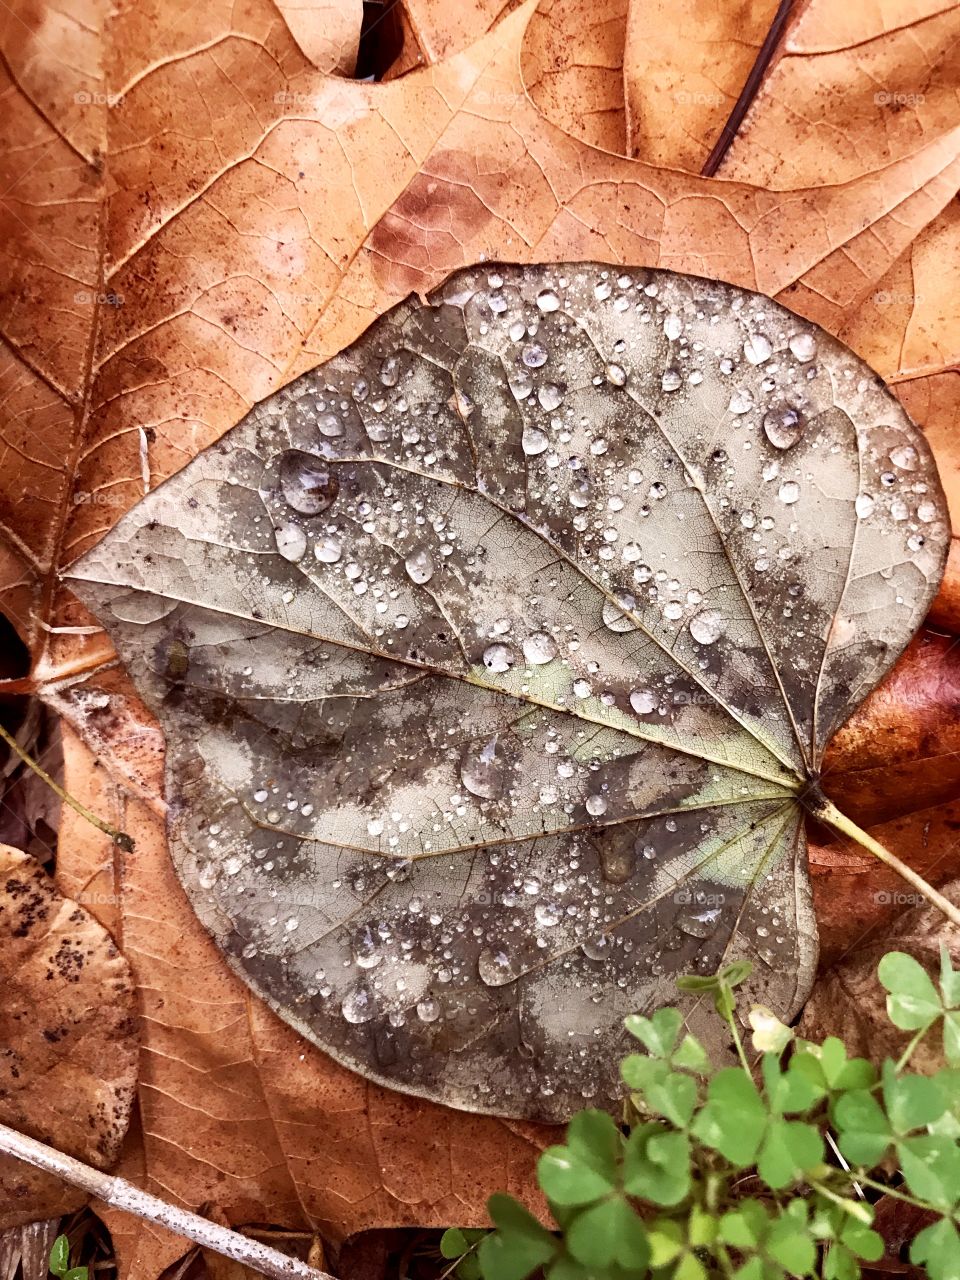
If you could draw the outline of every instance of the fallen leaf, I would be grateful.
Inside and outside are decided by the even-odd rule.
[[[297,44],[313,65],[322,72],[352,76],[355,70],[363,15],[362,0],[277,0],[277,7]]]
[[[842,1039],[850,1056],[863,1056],[880,1065],[886,1057],[897,1059],[910,1039],[910,1033],[901,1031],[890,1022],[886,1013],[886,994],[877,977],[877,967],[882,955],[891,950],[903,951],[917,959],[935,980],[939,978],[941,945],[947,947],[955,965],[960,951],[959,931],[932,905],[922,902],[907,910],[884,936],[860,945],[818,980],[798,1026],[799,1035],[819,1041],[831,1034]],[[922,1041],[910,1060],[911,1070],[931,1074],[944,1065],[941,1037],[932,1033]],[[953,881],[943,887],[942,892],[952,902],[960,901],[960,883]]]
[[[107,1170],[116,1162],[130,1118],[137,1075],[138,1042],[135,998],[129,967],[103,928],[78,904],[60,896],[47,875],[33,860],[9,846],[0,846],[0,1059],[0,1121],[96,1167]],[[0,1229],[73,1211],[87,1200],[84,1193],[5,1155],[0,1155]]]
[[[165,730],[173,860],[194,907],[234,969],[296,1029],[370,1079],[465,1109],[556,1123],[583,1105],[585,1055],[594,1057],[589,1096],[608,1106],[619,1097],[624,1016],[672,1002],[676,976],[748,957],[757,963],[751,993],[789,1021],[805,999],[815,967],[815,927],[805,881],[801,794],[818,775],[826,741],[904,648],[935,595],[949,537],[945,506],[924,437],[846,349],[765,298],[697,279],[585,263],[540,269],[495,265],[454,275],[425,305],[409,301],[377,322],[353,347],[272,398],[131,513],[69,572],[70,583],[108,628],[128,670]],[[718,1040],[724,1029],[708,1016],[705,1037]]]

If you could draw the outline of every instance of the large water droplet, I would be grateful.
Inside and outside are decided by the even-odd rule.
[[[540,405],[546,412],[552,412],[558,408],[562,401],[563,394],[559,386],[553,383],[546,383],[539,388],[537,394]]]
[[[341,1008],[342,1015],[347,1022],[353,1024],[361,1024],[369,1021],[376,1015],[376,1008],[374,1000],[371,994],[366,988],[358,987],[349,992],[342,1001]]]
[[[725,623],[722,614],[717,610],[708,608],[700,611],[691,618],[689,625],[690,634],[697,643],[704,645],[712,644],[723,634]]]
[[[354,938],[352,944],[354,959],[359,968],[371,969],[379,965],[384,957],[378,940],[369,926],[365,926]]]
[[[753,365],[760,365],[770,358],[772,351],[772,346],[766,336],[758,333],[749,334],[743,348],[745,358]]]
[[[339,483],[334,472],[322,458],[297,450],[289,450],[281,454],[279,472],[281,490],[286,501],[293,509],[305,515],[317,515],[328,509],[336,498],[339,491]]]
[[[382,360],[379,370],[379,375],[381,383],[387,387],[392,387],[397,385],[399,379],[400,367],[399,358],[395,355],[388,355]]]
[[[747,388],[740,387],[734,390],[730,398],[728,406],[729,411],[736,415],[741,415],[750,411],[754,406],[754,398],[751,391]]]
[[[406,571],[412,582],[419,585],[429,582],[434,572],[434,561],[429,551],[424,548],[418,548],[411,552],[404,561]]]
[[[791,448],[800,438],[803,428],[801,416],[797,410],[788,406],[782,406],[769,412],[763,418],[763,428],[769,442],[776,448],[783,450]]]
[[[599,935],[595,938],[587,940],[580,944],[583,955],[592,960],[599,961],[606,960],[612,954],[608,938],[604,935]]]
[[[507,985],[516,980],[520,973],[520,966],[507,950],[501,947],[485,947],[478,955],[478,976],[487,986],[496,987]]]
[[[431,997],[427,997],[416,1004],[416,1013],[419,1019],[424,1022],[430,1023],[435,1021],[440,1017],[441,1009],[439,1002],[435,999]]]
[[[788,342],[789,350],[800,362],[805,363],[813,359],[817,351],[816,339],[810,333],[798,333],[791,336]]]
[[[535,456],[541,454],[549,447],[549,438],[540,428],[525,426],[522,431],[521,446],[525,456]]]
[[[524,365],[530,368],[538,368],[546,363],[548,356],[546,349],[540,343],[531,343],[524,347],[521,357]]]
[[[672,368],[668,368],[663,372],[661,380],[661,387],[663,391],[670,392],[678,389],[682,384],[682,377],[678,369]]]
[[[551,289],[545,289],[538,294],[537,299],[537,305],[540,310],[545,313],[556,312],[560,307],[560,301],[559,297],[555,291]]]
[[[600,816],[607,811],[607,801],[605,797],[599,794],[593,794],[586,797],[585,804],[586,811],[592,816]]]
[[[487,647],[483,654],[483,663],[488,670],[496,674],[502,674],[511,669],[516,660],[516,655],[510,647],[501,643],[496,643]]]
[[[556,658],[558,652],[556,643],[551,635],[544,632],[534,632],[523,641],[522,648],[526,662],[534,666],[547,664]]]
[[[343,425],[338,417],[331,413],[321,414],[316,423],[320,434],[328,438],[335,438],[343,435],[344,431]]]
[[[780,485],[778,493],[779,498],[785,505],[791,505],[797,502],[800,496],[800,487],[798,483],[794,481],[786,481]]]
[[[331,536],[325,536],[317,540],[314,546],[314,555],[319,562],[327,564],[334,564],[339,562],[342,556],[342,544],[338,538]]]
[[[506,753],[495,736],[485,742],[470,742],[464,750],[460,762],[460,777],[465,788],[472,794],[481,798],[494,799],[502,795],[506,789],[508,776],[508,761]]]
[[[698,939],[705,939],[710,937],[715,933],[720,921],[721,915],[719,908],[709,908],[701,910],[692,909],[681,911],[675,919],[676,927],[689,936]]]
[[[293,562],[300,560],[305,553],[307,546],[307,538],[303,529],[293,523],[287,523],[275,530],[275,537],[278,553],[287,560]]]
[[[919,459],[916,449],[910,445],[901,445],[893,448],[890,453],[890,459],[892,464],[900,469],[912,471],[917,468]]]
[[[605,600],[602,609],[602,621],[610,631],[617,633],[627,633],[637,630],[637,623],[623,611],[625,609],[631,611],[636,608],[636,601],[633,596],[627,595],[619,598],[620,606],[609,600]]]
[[[640,715],[652,714],[658,707],[658,699],[653,691],[645,688],[632,690],[629,696],[631,706],[636,713]]]
[[[855,510],[858,517],[862,519],[868,518],[873,512],[875,508],[875,500],[873,496],[865,493],[858,495],[855,501]]]
[[[557,925],[562,918],[562,910],[556,903],[541,901],[536,904],[534,911],[535,920],[541,927],[552,927]]]

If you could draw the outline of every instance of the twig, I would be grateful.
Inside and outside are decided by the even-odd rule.
[[[315,1269],[300,1260],[142,1191],[122,1178],[102,1172],[0,1123],[0,1151],[57,1177],[114,1207],[159,1225],[200,1245],[241,1263],[274,1280],[334,1280],[326,1273]]]

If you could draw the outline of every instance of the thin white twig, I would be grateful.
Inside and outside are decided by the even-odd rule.
[[[55,1176],[112,1206],[157,1224],[202,1246],[244,1264],[274,1280],[334,1280],[328,1274],[315,1269],[300,1260],[142,1191],[122,1178],[102,1172],[0,1123],[0,1151]]]

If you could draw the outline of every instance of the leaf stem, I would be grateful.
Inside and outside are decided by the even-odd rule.
[[[914,870],[845,815],[824,796],[807,799],[807,807],[814,816],[856,842],[892,869],[936,907],[955,925],[960,927],[960,909],[940,893]]]
[[[134,843],[130,835],[113,827],[95,814],[72,796],[51,777],[19,744],[0,722],[0,737],[19,758],[26,765],[66,804],[92,825],[111,838],[114,844],[127,852],[133,852]]]
[[[0,1151],[53,1175],[112,1206],[157,1224],[202,1246],[239,1262],[273,1280],[334,1280],[327,1273],[319,1271],[298,1259],[145,1192],[121,1178],[101,1171],[0,1123]]]

